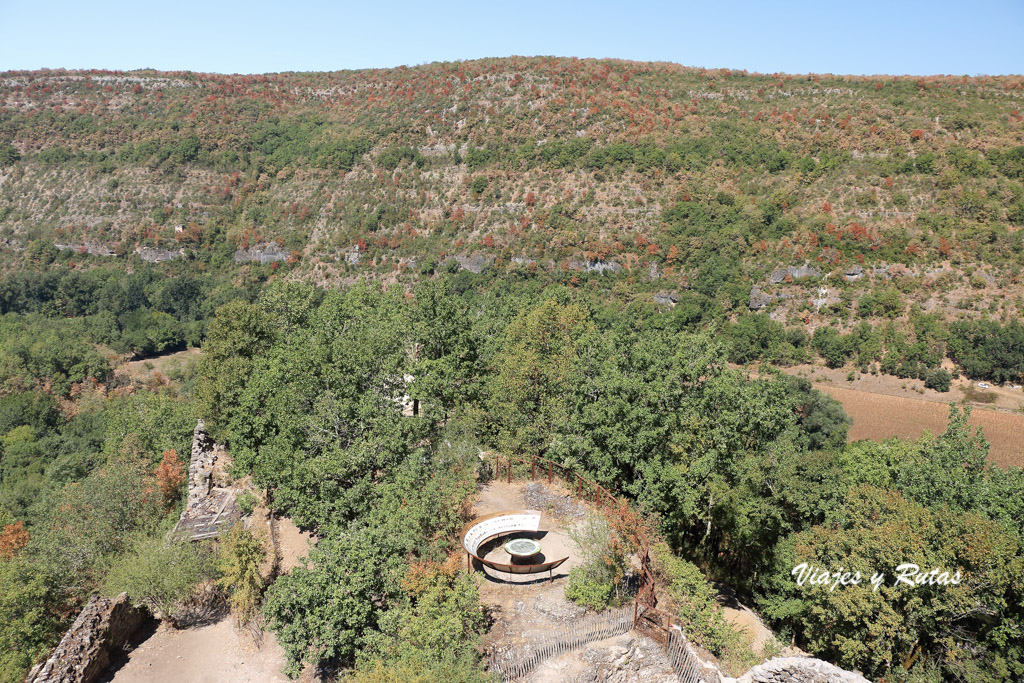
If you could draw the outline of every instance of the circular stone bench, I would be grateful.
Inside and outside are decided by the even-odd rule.
[[[551,562],[535,564],[506,564],[487,560],[478,555],[480,547],[498,537],[517,532],[530,532],[535,533],[539,530],[541,513],[535,510],[517,510],[494,513],[480,517],[470,522],[463,528],[461,536],[463,547],[467,554],[467,567],[472,572],[472,560],[477,560],[483,565],[493,569],[511,574],[532,574],[546,571],[550,572],[568,560],[568,556]]]

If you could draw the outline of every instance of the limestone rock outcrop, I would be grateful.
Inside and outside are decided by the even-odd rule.
[[[734,683],[869,683],[868,679],[857,673],[844,670],[832,664],[819,659],[808,657],[776,657],[751,669],[737,679]],[[724,679],[729,681],[734,679]]]

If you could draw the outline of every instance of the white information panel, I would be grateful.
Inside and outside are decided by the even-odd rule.
[[[539,530],[541,514],[536,511],[528,511],[524,513],[516,513],[498,516],[483,520],[469,528],[464,535],[463,542],[465,550],[475,556],[480,545],[485,540],[496,535],[518,531],[526,531],[535,532]]]

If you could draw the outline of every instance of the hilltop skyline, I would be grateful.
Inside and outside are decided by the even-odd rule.
[[[973,5],[969,13],[953,2],[893,4],[870,0],[854,8],[800,0],[781,7],[744,2],[717,4],[643,2],[626,7],[610,2],[548,4],[531,1],[510,8],[499,4],[469,8],[453,2],[364,5],[304,2],[284,14],[280,6],[268,2],[202,4],[190,0],[168,7],[140,6],[120,0],[89,6],[59,0],[42,10],[38,4],[17,0],[0,6],[0,23],[27,30],[9,31],[0,49],[0,70],[51,68],[132,70],[146,68],[224,73],[259,73],[377,68],[517,55],[545,55],[672,62],[695,67],[739,69],[753,72],[917,75],[1003,75],[1024,73],[1018,45],[1024,30],[1024,5],[1004,0],[989,0]]]

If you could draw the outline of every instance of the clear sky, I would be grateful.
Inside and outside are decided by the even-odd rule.
[[[884,0],[799,0],[635,2],[571,2],[520,0],[515,2],[424,0],[409,2],[222,1],[0,0],[0,69],[79,68],[189,70],[228,73],[337,70],[516,55],[547,55],[672,61],[689,66],[722,67],[762,72],[865,74],[1024,74],[1024,0]]]

